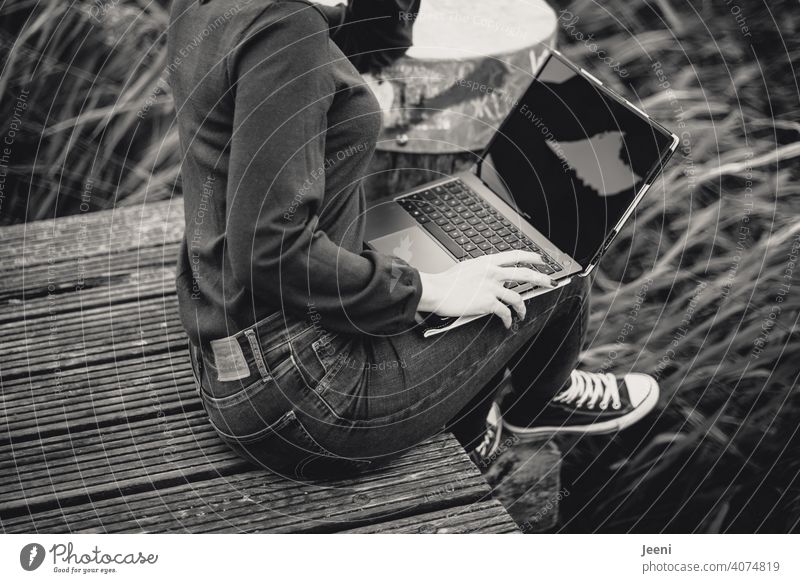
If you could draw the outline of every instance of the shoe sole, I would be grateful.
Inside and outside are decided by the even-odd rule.
[[[496,429],[494,439],[487,452],[484,456],[478,453],[477,448],[468,454],[473,463],[484,473],[494,460],[499,450],[502,439],[503,427],[502,416],[499,405],[494,402],[487,417],[487,423],[495,423]]]
[[[494,402],[487,419],[491,422],[491,421],[494,416],[494,422],[496,425],[496,432],[488,457],[494,456],[499,449],[502,440],[503,424],[502,416],[499,405]]]
[[[547,426],[530,428],[514,426],[503,419],[503,429],[519,436],[531,437],[546,436],[552,436],[556,434],[585,434],[598,435],[614,433],[631,426],[643,418],[652,411],[658,401],[659,391],[657,383],[650,377],[649,382],[651,389],[644,401],[629,414],[613,420],[578,426],[553,427]]]

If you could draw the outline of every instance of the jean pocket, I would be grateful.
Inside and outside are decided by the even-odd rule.
[[[256,438],[231,440],[226,440],[236,452],[258,465],[276,473],[302,479],[330,478],[356,474],[362,472],[371,466],[372,460],[351,458],[337,455],[322,446],[308,431],[295,412],[291,410],[285,414],[265,432]]]
[[[292,357],[300,375],[307,387],[311,388],[319,392],[324,392],[330,383],[339,371],[349,355],[351,343],[346,337],[325,330],[313,325],[300,332],[289,341]]]
[[[228,440],[245,440],[257,439],[261,436],[270,432],[280,421],[290,406],[285,397],[286,391],[282,384],[292,382],[286,375],[277,374],[276,377],[269,376],[254,382],[234,393],[221,398],[216,398],[203,391],[202,398],[209,420],[218,434]],[[285,370],[290,371],[291,361],[287,360]]]

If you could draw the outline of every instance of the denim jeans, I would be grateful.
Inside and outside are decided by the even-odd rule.
[[[576,363],[586,329],[589,285],[585,278],[574,278],[571,284],[527,301],[527,317],[507,331],[497,317],[488,317],[428,339],[415,331],[384,337],[330,333],[323,328],[324,322],[290,320],[278,312],[235,335],[232,340],[244,347],[247,376],[234,381],[221,380],[211,349],[191,346],[192,362],[198,389],[210,421],[222,439],[244,457],[279,474],[295,478],[333,477],[360,472],[402,453],[443,430],[453,431],[465,446],[471,446],[482,433],[485,418],[506,367],[511,368],[513,390],[503,395],[502,410],[516,424],[524,424],[535,418],[545,402],[565,384]]]

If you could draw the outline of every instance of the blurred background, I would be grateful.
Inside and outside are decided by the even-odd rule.
[[[654,374],[662,385],[659,410],[647,421],[614,437],[561,441],[564,458],[560,530],[571,532],[787,532],[797,530],[800,517],[800,395],[798,388],[800,289],[797,262],[800,245],[800,95],[795,65],[800,66],[800,6],[796,0],[603,0],[550,1],[559,16],[559,47],[610,85],[635,97],[648,112],[682,137],[681,145],[658,187],[652,190],[595,278],[591,327],[582,365],[590,370],[622,372],[633,369]],[[171,98],[163,78],[168,0],[0,0],[0,53],[5,57],[0,75],[0,122],[6,141],[0,145],[0,226],[180,196],[179,152]]]

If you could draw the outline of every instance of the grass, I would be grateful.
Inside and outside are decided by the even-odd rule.
[[[622,63],[630,75],[624,79],[604,69],[586,43],[564,34],[565,52],[620,89],[640,97],[643,108],[685,138],[675,158],[597,273],[588,345],[582,357],[585,369],[648,372],[658,377],[663,394],[657,411],[645,422],[614,437],[563,442],[566,453],[565,485],[575,494],[565,498],[561,528],[565,531],[715,532],[796,531],[800,517],[800,401],[796,355],[800,350],[797,322],[800,311],[800,263],[795,266],[800,245],[800,131],[795,63],[800,63],[800,45],[796,39],[798,19],[787,3],[740,2],[751,36],[744,36],[739,23],[725,3],[645,2],[633,4],[615,0],[600,4],[579,0],[563,6],[580,17],[577,27]]]
[[[799,19],[794,1],[736,0],[732,3],[677,0],[602,1],[576,0],[556,2],[579,17],[573,30],[592,37],[596,47],[562,31],[561,48],[613,86],[634,96],[648,112],[685,137],[679,152],[597,273],[588,345],[582,358],[585,369],[650,372],[658,377],[663,394],[658,409],[648,420],[614,437],[565,441],[564,485],[571,493],[562,503],[562,531],[782,532],[796,530],[800,516],[800,456],[798,376],[800,286],[789,258],[800,234],[800,125],[795,64],[800,63]],[[164,36],[168,13],[161,4],[144,0],[98,3],[51,0],[0,1],[0,49],[6,56],[0,75],[0,116],[9,128],[21,94],[29,95],[14,141],[0,208],[0,223],[17,222],[169,197],[178,183],[179,157],[171,101],[159,81],[165,65]],[[620,63],[628,75],[623,77],[598,60],[599,49]]]
[[[168,21],[168,11],[157,2],[145,0],[64,1],[54,0],[5,0],[0,3],[0,51],[5,57],[0,74],[0,117],[10,129],[15,106],[23,94],[30,105],[22,114],[10,150],[9,168],[0,209],[0,224],[45,218],[169,197],[178,178],[179,151],[176,133],[169,129],[174,117],[171,100],[158,83],[165,65],[164,35]]]

